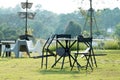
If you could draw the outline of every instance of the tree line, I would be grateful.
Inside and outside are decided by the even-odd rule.
[[[46,39],[48,37],[52,34],[67,33],[71,34],[74,37],[79,34],[84,33],[84,34],[89,36],[90,27],[89,22],[90,24],[89,17],[90,17],[87,10],[84,10],[80,9],[79,11],[75,11],[71,13],[65,14],[58,14],[45,10],[42,9],[40,5],[37,5],[34,11],[35,12],[36,12],[35,18],[32,20],[28,20],[28,31],[30,35],[31,33],[34,37],[38,38],[42,38]],[[93,37],[96,38],[101,35],[104,37],[108,37],[113,38],[116,36],[118,37],[120,36],[119,30],[118,32],[120,21],[120,10],[117,8],[111,10],[107,8],[107,9],[102,10],[94,11],[94,17],[95,21],[93,23]],[[19,35],[23,35],[24,34],[25,26],[25,21],[24,19],[20,19],[17,13],[21,11],[23,11],[22,10],[18,4],[16,7],[12,8],[0,8],[0,38],[3,39],[17,39]],[[109,28],[112,31],[110,32],[109,33]],[[97,23],[97,27],[96,25]]]

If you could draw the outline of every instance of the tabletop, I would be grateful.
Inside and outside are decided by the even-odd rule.
[[[6,41],[1,41],[2,44],[13,44],[17,41],[12,41],[4,40]]]

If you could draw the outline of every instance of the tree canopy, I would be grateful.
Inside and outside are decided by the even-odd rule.
[[[89,29],[89,25],[84,26],[86,20],[86,16],[85,18],[87,11],[86,11],[83,10],[81,14],[81,11],[76,11],[72,13],[64,14],[58,14],[45,10],[42,9],[40,5],[38,5],[35,10],[36,14],[34,20],[28,20],[28,29],[34,37],[39,38],[46,38],[52,34],[63,33],[71,33],[73,37],[74,36],[81,33],[82,31],[83,33],[83,29],[88,32],[85,33],[88,33]],[[17,5],[15,8],[0,8],[0,31],[1,39],[10,38],[8,39],[13,38],[17,39],[19,35],[23,35],[24,34],[25,26],[25,21],[24,19],[20,19],[17,13],[23,10]],[[94,15],[98,26],[97,26],[99,31],[99,35],[96,36],[103,35],[106,37],[112,35],[117,35],[119,34],[108,33],[107,31],[110,27],[112,30],[112,32],[117,33],[117,31],[116,31],[118,27],[115,27],[116,25],[120,23],[120,9],[116,8],[112,10],[107,8],[108,9],[96,11],[95,10]],[[98,34],[97,29],[93,24],[93,35],[96,34]],[[88,22],[89,24],[89,21]]]
[[[76,37],[76,36],[81,34],[81,28],[80,24],[77,23],[73,21],[70,21],[66,27],[65,32],[67,34],[71,34],[72,37]]]
[[[117,23],[115,30],[115,34],[118,40],[120,40],[120,22],[118,25]]]

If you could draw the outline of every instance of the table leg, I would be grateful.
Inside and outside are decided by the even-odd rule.
[[[10,57],[11,56],[11,52],[10,51],[6,51],[6,57]],[[10,48],[10,44],[6,44],[5,47],[6,48]]]
[[[77,64],[77,65],[78,71],[81,66],[78,62],[77,59],[78,54],[75,58],[73,56],[69,54],[72,59],[74,60],[73,64],[71,68],[71,72],[73,68],[75,63]]]
[[[1,57],[2,49],[2,44],[0,44],[0,55]]]
[[[60,58],[52,65],[52,69],[56,64],[56,63],[64,56],[60,56]]]

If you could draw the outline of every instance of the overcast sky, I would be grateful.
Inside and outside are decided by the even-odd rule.
[[[59,14],[60,13],[68,13],[72,12],[76,10],[78,10],[79,7],[81,7],[85,9],[89,9],[89,1],[91,0],[29,0],[27,1],[35,3],[32,5],[35,6],[37,4],[41,4],[43,9],[45,9]],[[120,0],[92,0],[93,4],[93,8],[95,9],[110,8],[112,9],[116,7],[120,7]],[[4,8],[9,7],[14,7],[16,5],[21,3],[22,2],[26,2],[26,0],[9,0],[3,1],[5,0],[0,0],[0,7],[6,7]]]

